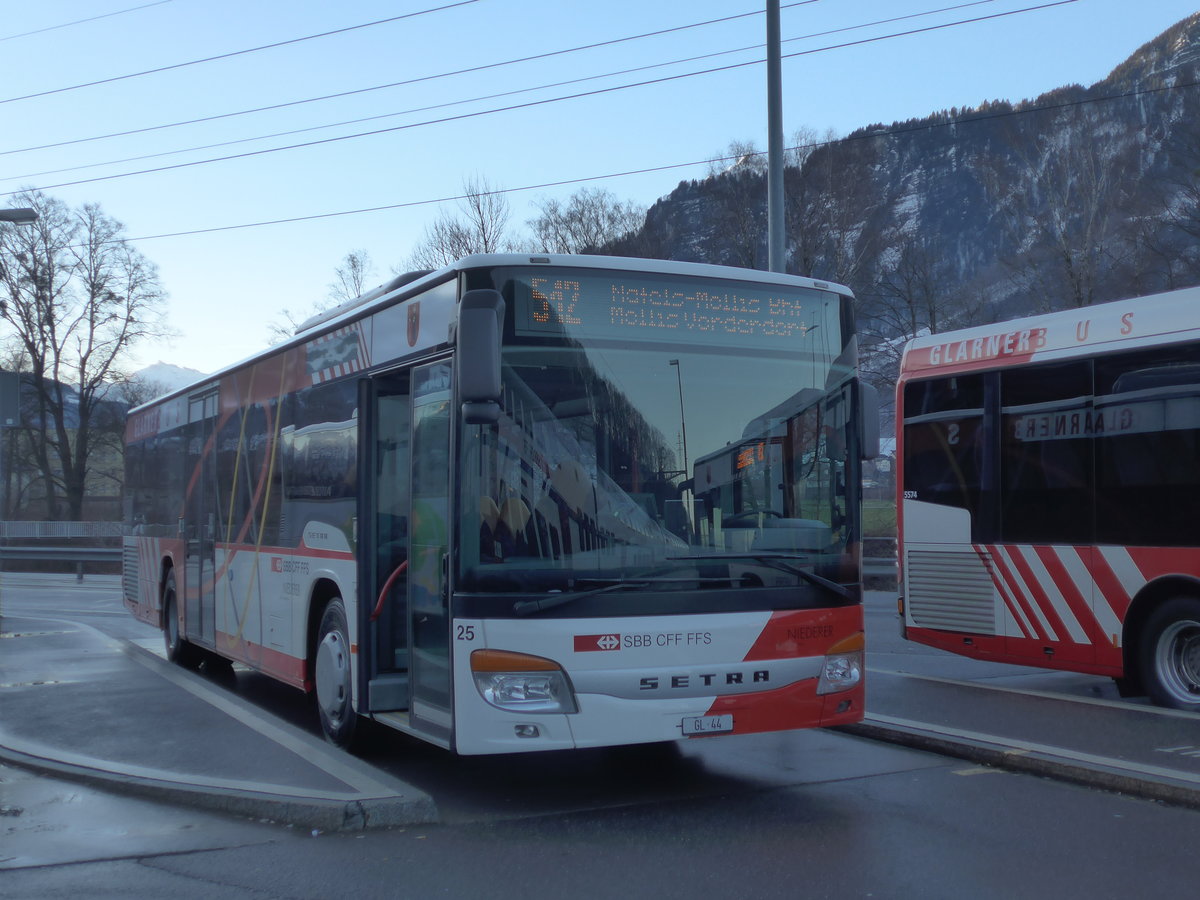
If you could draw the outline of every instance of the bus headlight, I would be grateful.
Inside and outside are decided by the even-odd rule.
[[[828,649],[825,658],[817,688],[817,694],[822,695],[846,691],[854,688],[862,682],[864,666],[864,654],[865,642],[864,635],[860,632],[837,643]]]
[[[497,650],[476,650],[470,655],[471,668],[476,686],[485,701],[500,709],[525,713],[576,713],[577,706],[569,680],[559,664],[551,660],[526,654]]]

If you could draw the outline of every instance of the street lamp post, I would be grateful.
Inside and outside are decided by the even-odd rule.
[[[670,359],[669,365],[676,368],[679,394],[681,421],[681,433],[683,456],[683,476],[685,480],[688,476],[688,458],[686,432],[686,421],[682,387],[681,370],[680,361],[677,359]]]
[[[38,217],[37,211],[31,208],[10,208],[6,209],[0,209],[0,222],[7,222],[22,225],[32,224],[37,221]]]

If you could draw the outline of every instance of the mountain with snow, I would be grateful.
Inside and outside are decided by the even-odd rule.
[[[976,107],[938,111],[922,119],[866,126],[845,137],[794,154],[784,174],[788,271],[849,285],[860,299],[860,330],[877,340],[1059,308],[1084,305],[1200,283],[1200,12],[1185,19],[1142,47],[1094,86],[1061,86],[1031,100],[995,100]],[[766,175],[748,166],[682,183],[649,210],[642,230],[607,248],[606,252],[766,268]]]
[[[172,392],[188,386],[203,378],[206,374],[197,370],[160,361],[135,372],[131,379],[136,383],[153,389],[156,396]]]

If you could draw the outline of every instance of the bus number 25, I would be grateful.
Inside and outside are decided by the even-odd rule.
[[[468,625],[460,624],[457,626],[456,639],[460,641],[466,641],[470,642],[475,640],[475,625]]]

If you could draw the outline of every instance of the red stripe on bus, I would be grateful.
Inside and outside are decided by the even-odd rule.
[[[1106,643],[1110,640],[1100,627],[1092,608],[1092,597],[1084,595],[1057,553],[1051,547],[1036,547],[1034,551],[1045,567],[1055,585],[1087,636],[1089,643],[1094,646]],[[1091,571],[1089,559],[1092,555],[1089,548],[1066,547],[1064,552],[1077,554],[1086,570]]]
[[[1022,589],[1022,583],[1019,577],[1011,571],[1002,554],[1000,546],[989,546],[993,565],[1011,592],[1014,602],[1018,604],[1034,634],[1029,636],[1045,641],[1052,640],[1041,620],[1034,611],[1032,602]]]
[[[1077,643],[1071,637],[1068,629],[1047,595],[1024,555],[1020,547],[1013,547],[1010,555],[1029,595],[1041,611],[1052,630],[1060,637],[1056,639],[1062,642]],[[1038,548],[1030,547],[1036,554]]]

